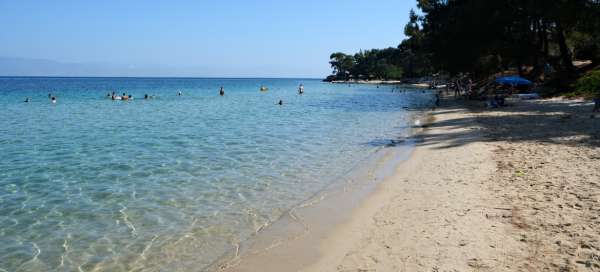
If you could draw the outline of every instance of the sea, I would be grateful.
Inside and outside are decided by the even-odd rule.
[[[411,123],[417,114],[432,103],[432,93],[406,87],[325,83],[315,79],[144,78],[92,78],[0,77],[0,272],[11,271],[200,271],[231,251],[258,231],[266,228],[295,206],[335,183],[369,156],[373,156],[399,139],[410,137]],[[111,100],[112,92],[134,96],[128,100]],[[304,86],[304,94],[297,93],[300,83]],[[225,92],[223,96],[218,95],[222,86]]]

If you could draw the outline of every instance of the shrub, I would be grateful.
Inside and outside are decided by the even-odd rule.
[[[596,68],[578,79],[577,79],[573,85],[574,92],[571,94],[574,96],[580,96],[588,98],[594,97],[600,90],[600,68]]]

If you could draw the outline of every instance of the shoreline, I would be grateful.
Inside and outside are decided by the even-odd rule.
[[[373,198],[381,192],[381,187],[395,177],[400,166],[412,160],[424,131],[432,124],[435,119],[431,111],[426,110],[414,115],[412,123],[412,131],[407,138],[401,137],[363,161],[359,162],[355,169],[351,170],[349,175],[353,181],[342,184],[336,184],[332,187],[326,189],[294,208],[272,224],[262,229],[247,241],[236,247],[235,252],[226,255],[209,267],[207,271],[231,272],[254,271],[305,271],[306,267],[318,262],[322,258],[322,254],[314,254],[320,252],[322,241],[338,232],[349,222],[360,216],[365,208],[372,211],[371,203],[379,201],[378,197]],[[406,141],[413,143],[406,145]]]
[[[475,213],[458,215],[477,203],[481,203],[485,199],[472,192],[483,192],[478,183],[462,183],[462,180],[491,176],[494,166],[492,161],[488,160],[477,173],[466,175],[454,172],[458,170],[466,171],[470,164],[483,161],[493,153],[482,144],[456,150],[440,151],[447,142],[441,142],[434,145],[429,145],[427,138],[440,133],[452,133],[455,128],[431,128],[437,124],[469,114],[465,108],[452,108],[426,112],[433,118],[423,124],[424,129],[415,136],[418,143],[408,159],[397,163],[394,167],[394,173],[383,180],[367,195],[359,199],[357,204],[346,217],[318,233],[317,237],[270,251],[266,251],[244,258],[234,266],[219,270],[230,272],[263,271],[267,272],[284,271],[396,271],[419,271],[424,269],[421,264],[428,254],[439,254],[440,241],[445,239],[439,235],[441,230],[449,231],[447,220],[457,220],[464,215],[472,225],[468,228],[470,232],[484,233],[493,226],[477,217]],[[459,235],[455,237],[446,238],[445,244],[455,244],[444,251],[452,256],[446,259],[456,259],[467,250],[486,251],[482,248],[475,249],[459,246],[468,240],[468,236]],[[477,153],[466,162],[453,166],[448,165],[440,166],[457,155],[468,157],[473,151]],[[398,250],[395,244],[405,244],[401,254],[410,257],[404,260],[389,257],[390,253],[384,252]],[[446,225],[431,224],[437,217],[445,218]],[[452,199],[461,196],[469,196],[469,200],[452,203]],[[443,184],[446,177],[457,178],[457,183],[449,183]],[[434,239],[421,239],[425,233],[438,236]],[[493,241],[500,245],[505,237]],[[431,173],[430,169],[443,170],[436,173]],[[501,206],[497,202],[486,206]]]
[[[361,84],[382,85],[405,85],[403,84],[409,85],[400,80],[365,80],[345,81],[341,81],[335,80],[328,83],[337,84]]]
[[[502,202],[495,199],[481,185],[494,174],[495,166],[491,158],[492,150],[482,142],[483,136],[470,118],[471,112],[461,105],[454,104],[434,111],[435,120],[421,135],[422,141],[409,160],[402,162],[396,169],[396,173],[380,186],[377,191],[364,202],[362,207],[354,212],[352,220],[338,227],[321,245],[322,259],[301,271],[435,271],[439,269],[443,271],[465,271],[486,267],[482,261],[493,256],[498,256],[519,246],[516,242],[510,243],[503,227],[497,227],[481,215],[495,212],[504,207]],[[450,134],[460,135],[451,141],[469,141],[468,145],[456,146],[448,139],[432,141],[433,137]]]
[[[364,80],[360,80],[356,81],[331,81],[326,83],[335,84],[347,84],[370,85],[392,85],[403,86],[411,88],[428,89],[430,89],[430,83],[427,82],[423,83],[417,83],[411,82],[404,80],[405,81],[399,80],[372,80],[368,81]]]
[[[512,106],[504,109],[482,109],[480,105],[451,101],[445,97],[442,107],[430,114],[436,119],[418,136],[420,140],[408,159],[395,165],[395,173],[387,177],[365,196],[357,199],[348,215],[321,229],[310,239],[299,237],[291,244],[275,244],[267,250],[237,259],[234,265],[223,267],[217,271],[417,271],[524,270],[600,268],[600,235],[594,229],[600,222],[593,211],[600,212],[600,173],[593,169],[600,169],[600,126],[598,118],[590,120],[587,110],[588,103],[559,100],[511,101]],[[553,152],[552,168],[536,172],[538,165],[525,171],[521,164],[549,164],[544,156],[539,154]],[[335,213],[340,207],[332,203],[324,212]],[[527,178],[532,185],[514,183]],[[566,205],[570,209],[567,214],[563,214]],[[568,122],[575,117],[579,122]],[[577,175],[568,169],[577,169]],[[547,202],[558,202],[549,206]],[[584,145],[576,145],[580,140]]]
[[[378,186],[394,173],[397,165],[402,162],[409,159],[416,145],[416,138],[424,127],[411,125],[407,136],[400,136],[359,162],[344,175],[334,178],[334,182],[308,199],[300,203],[275,221],[261,229],[253,236],[237,245],[233,252],[227,253],[206,270],[211,271],[294,271],[318,260],[319,256],[312,254],[317,251],[319,241],[338,225],[348,220],[356,209],[360,207],[362,200],[367,198],[376,190]],[[410,124],[430,122],[428,110],[417,113],[413,113]],[[271,262],[268,268],[263,267],[264,262]],[[286,256],[295,256],[291,263]],[[278,258],[277,262],[272,260]]]

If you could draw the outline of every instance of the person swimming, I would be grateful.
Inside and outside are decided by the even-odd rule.
[[[219,94],[220,96],[224,96],[225,92],[224,93],[224,88],[222,85],[220,88]]]
[[[149,95],[147,94],[145,94],[144,97],[144,99],[149,99]]]
[[[263,92],[268,91],[268,88],[262,85],[261,84],[260,91]]]
[[[127,100],[131,97],[127,96],[124,92],[121,97],[121,100]]]
[[[122,97],[117,95],[114,93],[113,93],[111,97],[112,100],[122,100]]]
[[[30,98],[28,97],[23,101],[26,103],[30,102]]]
[[[180,91],[178,91],[178,96],[182,96],[182,92]]]
[[[302,95],[304,92],[304,85],[302,84],[300,84],[298,90],[299,95]]]
[[[283,105],[283,101],[281,100],[278,100],[280,101],[276,104],[280,105]]]
[[[57,100],[55,96],[52,96],[51,99],[51,103],[56,104],[57,102]]]

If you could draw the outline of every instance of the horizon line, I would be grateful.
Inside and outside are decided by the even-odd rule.
[[[325,78],[309,77],[242,77],[215,77],[207,76],[203,77],[177,76],[40,76],[36,75],[28,76],[22,75],[18,76],[4,75],[0,75],[0,78],[67,78],[65,79],[72,78],[119,78],[142,79],[298,79],[317,80],[321,80]]]

